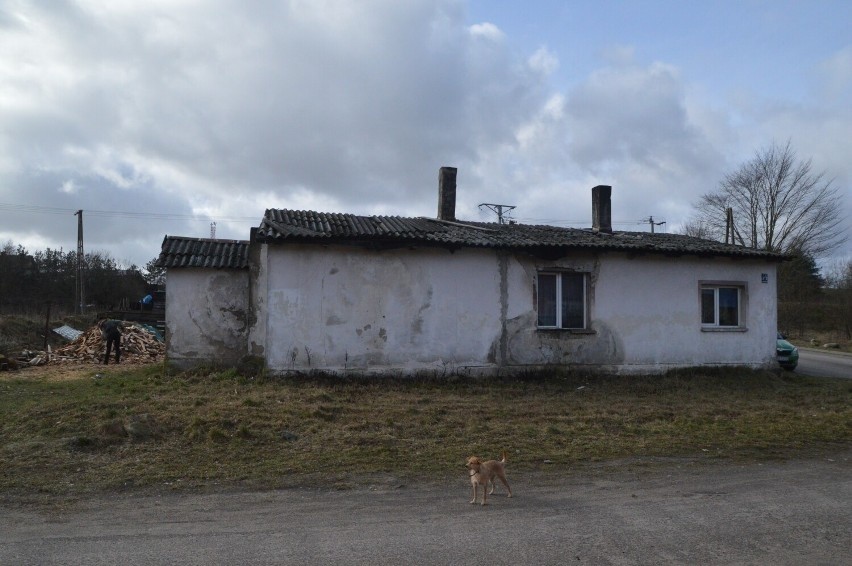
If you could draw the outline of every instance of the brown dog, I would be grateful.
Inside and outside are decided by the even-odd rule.
[[[495,484],[495,478],[499,478],[508,491],[508,497],[512,497],[512,492],[505,475],[506,452],[503,451],[501,461],[491,460],[483,462],[478,456],[470,456],[467,460],[466,466],[469,470],[473,497],[470,503],[476,503],[478,486],[482,486],[483,490],[482,501],[482,505],[487,505],[487,495],[494,492]],[[489,483],[492,485],[489,493],[488,488]]]

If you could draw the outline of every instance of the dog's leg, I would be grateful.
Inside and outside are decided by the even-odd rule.
[[[473,497],[470,503],[473,504],[476,502],[477,494],[477,485],[476,483],[472,483],[472,495]]]
[[[492,477],[489,482],[490,484],[490,488],[489,495],[493,494],[496,486],[496,482]]]
[[[499,478],[508,491],[508,497],[510,498],[512,497],[512,493],[504,472],[503,473],[502,471],[497,474]]]

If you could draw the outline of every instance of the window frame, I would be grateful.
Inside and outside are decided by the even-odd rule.
[[[589,330],[589,307],[590,279],[589,272],[553,269],[542,269],[536,272],[536,327],[540,330],[546,330],[582,332]],[[582,326],[563,326],[567,323],[563,319],[563,288],[565,276],[579,276],[582,286],[582,294],[580,301],[582,308]],[[551,301],[553,305],[546,305],[553,310],[554,325],[541,324],[542,314],[542,301],[545,300],[542,293],[542,276],[554,278],[555,288],[553,292],[555,296]]]
[[[699,281],[699,319],[702,331],[745,331],[746,327],[747,286],[745,282],[737,281]],[[729,324],[724,321],[725,316],[724,307],[725,297],[720,298],[720,291],[728,291],[733,289],[736,293],[736,320],[734,324]],[[707,314],[705,300],[708,296],[712,296],[712,321],[707,321],[705,314]],[[708,291],[713,294],[708,295]]]

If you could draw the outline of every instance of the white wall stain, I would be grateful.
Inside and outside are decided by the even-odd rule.
[[[577,253],[559,260],[548,261],[521,254],[507,254],[502,258],[493,250],[400,249],[377,251],[347,246],[273,245],[256,254],[261,264],[255,272],[252,324],[247,333],[234,319],[249,306],[240,302],[248,283],[246,271],[235,277],[214,277],[210,271],[170,270],[168,305],[191,310],[193,317],[170,314],[169,323],[178,335],[170,340],[170,355],[187,356],[190,351],[218,356],[222,347],[231,355],[240,350],[264,354],[270,370],[391,371],[439,371],[451,367],[490,371],[498,369],[564,365],[630,371],[660,371],[673,367],[706,364],[768,365],[773,362],[776,315],[775,284],[761,284],[761,272],[775,282],[775,263],[749,260],[670,258],[648,255],[632,258],[624,254]],[[566,269],[590,273],[589,310],[590,329],[586,334],[536,329],[535,278],[540,269]],[[701,332],[698,281],[708,279],[746,282],[746,330],[741,332]],[[198,325],[191,329],[187,327],[192,317]]]

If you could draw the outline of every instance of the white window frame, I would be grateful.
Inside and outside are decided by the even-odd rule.
[[[589,288],[589,276],[587,272],[582,272],[551,270],[542,270],[537,273],[536,280],[537,297],[536,304],[537,328],[547,330],[588,330],[589,321],[589,304],[588,300]],[[582,286],[582,296],[581,298],[583,311],[582,316],[582,326],[563,326],[562,314],[563,278],[565,274],[572,275],[577,275],[581,276]],[[540,321],[541,303],[542,299],[541,292],[541,276],[550,276],[555,278],[556,288],[556,296],[554,304],[555,314],[555,325],[542,325]]]
[[[744,330],[746,326],[745,321],[746,310],[747,288],[744,282],[700,282],[699,289],[699,316],[703,330]],[[736,324],[731,324],[724,323],[720,299],[720,290],[736,290]],[[713,306],[712,320],[705,320],[705,296],[709,296],[708,291],[712,293]]]

